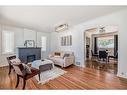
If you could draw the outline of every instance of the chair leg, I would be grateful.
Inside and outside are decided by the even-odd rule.
[[[39,80],[40,82],[40,73],[38,74]]]
[[[108,58],[108,63],[109,61],[109,56]]]
[[[10,75],[11,71],[11,65],[9,65],[9,71],[8,75]]]
[[[106,58],[106,65],[108,62],[108,58]]]
[[[19,76],[17,74],[17,82],[15,88],[17,88],[19,83]]]
[[[23,78],[23,88],[21,89],[25,89],[26,82],[26,78]]]

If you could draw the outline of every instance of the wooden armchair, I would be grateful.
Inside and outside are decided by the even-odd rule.
[[[9,66],[9,73],[8,73],[10,76],[11,70],[13,68],[12,64],[10,60],[15,59],[16,58],[15,54],[14,56],[11,56],[7,57],[7,59]]]
[[[40,81],[40,70],[35,68],[30,67],[31,71],[31,73],[29,74],[27,74],[23,65],[24,64],[13,64],[13,69],[14,67],[15,72],[17,75],[17,79],[16,88],[17,88],[19,83],[19,79],[20,77],[23,78],[23,88],[21,89],[24,89],[26,84],[26,80],[29,79],[38,74],[39,78]]]

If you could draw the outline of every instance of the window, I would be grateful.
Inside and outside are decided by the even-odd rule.
[[[14,32],[10,31],[3,30],[2,33],[2,52],[3,54],[7,54],[14,53]]]
[[[114,37],[112,36],[108,36],[110,37],[102,37],[98,38],[98,48],[114,48]]]
[[[43,36],[41,38],[42,47],[42,51],[46,51],[46,38],[47,37]]]

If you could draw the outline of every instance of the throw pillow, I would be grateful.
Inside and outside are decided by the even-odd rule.
[[[20,59],[16,58],[11,60],[10,60],[12,64],[21,64],[21,63]]]
[[[25,70],[27,74],[31,74],[32,73],[30,67],[23,63],[22,63]]]
[[[21,63],[20,59],[16,58],[11,60],[9,60],[13,63],[11,64],[17,65],[22,64],[24,68],[24,69],[25,70],[21,71],[24,75],[27,74],[31,74],[32,73],[30,67],[23,63]]]
[[[69,57],[71,55],[69,54],[64,54],[63,59],[66,57]]]
[[[60,56],[60,52],[55,52],[54,55],[56,56]]]
[[[16,73],[20,75],[26,75],[26,72],[22,63],[18,63],[17,61],[17,63],[13,65],[13,69],[14,68]]]

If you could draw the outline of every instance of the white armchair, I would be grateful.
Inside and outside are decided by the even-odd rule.
[[[62,67],[66,67],[71,65],[74,64],[75,60],[74,53],[72,52],[67,51],[69,52],[65,51],[67,52],[64,51],[55,51],[57,52],[53,52],[49,54],[49,59],[53,61],[54,63],[54,64],[58,65]]]

